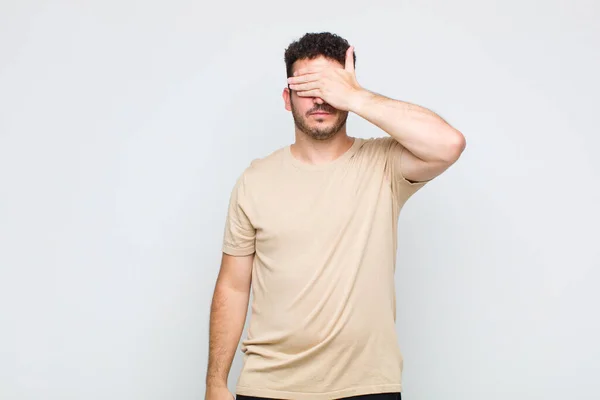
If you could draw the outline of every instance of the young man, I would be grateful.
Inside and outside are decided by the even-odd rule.
[[[225,228],[222,261],[211,307],[209,359],[206,400],[230,400],[234,398],[227,388],[227,377],[243,329],[251,288],[254,296],[247,338],[242,343],[244,365],[236,389],[238,400],[259,398],[325,400],[351,397],[365,399],[400,399],[403,360],[395,330],[396,306],[394,276],[399,212],[409,197],[455,162],[465,148],[464,136],[431,111],[416,105],[383,97],[360,86],[356,79],[354,50],[347,41],[332,33],[310,33],[290,45],[285,52],[288,80],[283,96],[286,110],[291,111],[295,124],[295,142],[253,162],[241,175],[232,191]],[[382,129],[389,136],[367,139],[348,137],[346,123],[348,112],[353,112]]]

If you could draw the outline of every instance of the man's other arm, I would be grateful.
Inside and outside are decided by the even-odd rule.
[[[227,381],[233,359],[243,330],[248,308],[251,284],[251,277],[254,254],[246,256],[233,256],[223,253],[221,265],[215,288],[211,305],[209,332],[209,357],[206,381],[206,400],[230,400],[234,398],[227,388]]]

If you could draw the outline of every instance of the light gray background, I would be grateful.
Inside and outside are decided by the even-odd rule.
[[[398,270],[398,337],[405,357],[404,396],[407,400],[598,399],[600,395],[599,249],[600,162],[598,158],[599,137],[600,5],[593,1],[388,1],[263,2],[141,1],[43,1],[1,0],[0,17],[0,398],[8,400],[172,400],[203,399],[207,354],[209,305],[220,259],[220,247],[228,196],[236,178],[251,161],[293,141],[293,122],[280,97],[285,83],[284,48],[306,32],[331,31],[346,37],[356,48],[358,81],[367,89],[432,108],[466,135],[468,146],[459,162],[409,200],[400,218]],[[350,115],[348,134],[363,137],[386,135],[356,115]],[[229,382],[233,390],[241,367],[239,350]]]

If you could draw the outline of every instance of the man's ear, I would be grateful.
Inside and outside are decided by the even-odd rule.
[[[291,111],[291,92],[289,88],[287,87],[283,89],[282,97],[283,97],[285,108],[287,111]]]

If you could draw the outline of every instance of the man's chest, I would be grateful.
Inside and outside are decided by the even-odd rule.
[[[337,241],[342,235],[351,235],[360,230],[366,220],[376,215],[378,208],[391,209],[392,205],[388,184],[377,174],[362,174],[352,171],[341,174],[323,175],[316,174],[310,179],[288,179],[274,180],[273,185],[256,197],[252,217],[252,222],[256,230],[256,249],[271,250],[277,249],[289,251],[318,246],[323,242]]]

